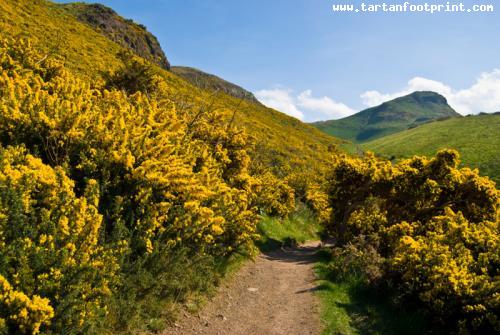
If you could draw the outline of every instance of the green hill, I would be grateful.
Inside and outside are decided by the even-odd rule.
[[[372,140],[395,133],[435,120],[454,117],[461,117],[448,104],[446,98],[434,92],[416,92],[384,103],[379,106],[367,109],[356,114],[342,119],[336,120],[325,121],[313,123],[314,126],[328,134],[358,143],[366,142]]]
[[[409,157],[416,154],[423,155],[434,155],[439,149],[446,148],[457,149],[460,153],[463,164],[469,166],[480,169],[481,173],[489,176],[498,183],[500,182],[500,148],[499,144],[500,134],[500,113],[495,114],[471,116],[429,123],[418,127],[362,144],[362,148],[384,156],[396,158]]]

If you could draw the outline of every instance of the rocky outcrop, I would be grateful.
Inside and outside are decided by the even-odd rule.
[[[80,21],[91,26],[102,34],[118,44],[131,50],[137,55],[146,59],[156,64],[165,69],[170,69],[170,64],[156,37],[147,31],[146,27],[131,20],[123,18],[110,8],[100,4],[73,3],[61,5]]]
[[[170,69],[174,73],[188,81],[193,85],[204,90],[221,92],[234,97],[256,103],[260,103],[258,101],[252,93],[236,85],[214,75],[206,73],[194,68],[178,66],[175,66]]]

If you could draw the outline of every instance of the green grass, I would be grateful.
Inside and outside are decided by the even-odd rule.
[[[187,249],[174,250],[169,255],[159,255],[146,264],[141,264],[129,269],[130,274],[123,282],[118,293],[114,295],[108,303],[110,310],[105,324],[100,325],[90,333],[101,334],[147,334],[160,332],[167,327],[175,322],[181,310],[185,309],[193,313],[197,313],[216,292],[218,286],[236,273],[247,260],[251,259],[251,251],[246,248],[240,248],[237,252],[227,257],[215,257],[208,255],[193,254]],[[143,269],[148,265],[148,271]]]
[[[287,218],[283,219],[279,218],[271,217],[264,215],[258,226],[258,231],[262,238],[256,243],[260,250],[264,251],[273,249],[285,245],[293,245],[303,243],[312,240],[318,240],[321,229],[314,216],[311,211],[305,208],[301,208],[296,212],[292,214]]]
[[[401,306],[395,303],[395,294],[391,292],[378,292],[374,288],[370,288],[355,278],[348,279],[338,282],[332,280],[328,268],[329,256],[328,252],[322,252],[322,256],[316,267],[316,273],[319,279],[316,293],[321,301],[321,318],[324,324],[323,335],[376,334],[394,334],[417,335],[429,333],[425,316],[414,307],[406,305]]]
[[[461,155],[462,163],[466,166],[479,169],[482,174],[491,177],[498,185],[500,181],[500,148],[499,144],[500,132],[500,114],[472,116],[462,118],[455,118],[443,121],[434,122],[369,142],[362,145],[363,149],[372,151],[385,157],[398,159],[405,158],[415,155],[422,155],[431,156],[441,149],[450,148],[458,150]]]

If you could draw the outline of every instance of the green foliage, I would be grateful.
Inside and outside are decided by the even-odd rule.
[[[263,216],[262,219],[258,225],[258,230],[260,234],[260,238],[257,244],[261,250],[267,250],[286,245],[290,245],[291,246],[313,240],[318,240],[321,228],[317,222],[314,213],[309,209],[302,205],[298,210],[290,215],[286,218],[280,218],[267,216]]]
[[[427,315],[415,304],[407,301],[401,305],[399,299],[398,292],[390,289],[374,288],[369,286],[361,274],[365,269],[354,267],[351,262],[348,269],[331,268],[333,263],[341,264],[337,258],[339,254],[332,255],[322,250],[322,258],[315,268],[318,279],[316,292],[321,302],[321,316],[324,326],[323,335],[338,334],[413,334],[418,335],[431,333]],[[355,259],[346,252],[346,256]]]
[[[362,145],[363,149],[370,150],[384,157],[398,159],[410,157],[415,154],[428,156],[433,155],[443,148],[451,148],[459,151],[464,165],[480,169],[481,173],[490,177],[498,184],[500,180],[500,147],[497,142],[500,137],[500,114],[470,116],[463,118],[457,118],[426,124],[418,127],[369,142]]]
[[[339,120],[335,120],[313,123],[317,128],[331,135],[359,143],[368,141],[402,131],[415,126],[438,119],[461,117],[448,104],[445,98],[433,92],[415,92],[415,93],[384,103],[379,106],[367,109],[356,114]]]
[[[335,248],[332,250],[331,259],[327,266],[329,273],[329,278],[338,283],[347,282],[358,282],[362,284],[376,284],[381,281],[383,274],[382,268],[384,260],[380,255],[375,247],[364,235],[360,235],[341,248]]]
[[[330,200],[333,211],[328,229],[336,234],[340,245],[334,252],[339,258],[331,265],[337,273],[343,268],[353,272],[367,282],[375,284],[382,279],[396,284],[406,296],[419,298],[434,314],[437,319],[460,325],[456,330],[490,332],[499,331],[497,291],[500,265],[499,252],[499,214],[500,194],[490,180],[467,168],[459,169],[458,153],[451,150],[439,151],[435,158],[415,157],[395,165],[378,159],[369,153],[365,158],[341,158],[334,165],[330,178]]]
[[[148,257],[129,264],[125,264],[127,276],[108,302],[109,308],[109,313],[106,319],[107,329],[122,333],[136,333],[140,331],[148,331],[158,332],[164,329],[175,320],[178,304],[188,304],[193,295],[206,295],[212,292],[230,264],[224,263],[214,256],[195,253],[186,248],[180,248],[167,252],[156,250]]]

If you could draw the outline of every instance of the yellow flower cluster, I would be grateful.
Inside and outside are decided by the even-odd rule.
[[[49,323],[54,314],[54,310],[50,305],[48,299],[42,298],[36,295],[31,299],[23,293],[14,290],[6,279],[0,275],[0,333],[33,334],[38,334],[40,330],[40,326]]]
[[[254,231],[255,218],[250,215],[241,216],[233,211],[251,211],[246,181],[251,179],[246,171],[249,159],[245,151],[245,136],[240,132],[220,126],[221,118],[215,114],[192,121],[189,115],[180,115],[166,93],[159,88],[153,99],[140,92],[130,96],[121,91],[94,89],[62,70],[59,75],[46,81],[30,72],[3,72],[0,82],[5,100],[0,117],[0,131],[8,144],[25,144],[30,151],[39,152],[41,157],[52,166],[68,166],[68,174],[76,179],[82,177],[98,179],[104,197],[113,204],[114,216],[136,217],[128,225],[137,239],[137,247],[150,251],[159,235],[170,237],[169,243],[177,243],[179,237],[185,242],[204,248],[204,246],[234,247],[249,240]],[[244,228],[236,241],[204,237],[207,232],[224,230],[226,223],[234,220],[237,215]],[[5,62],[19,67],[18,61],[10,59],[8,50],[3,52]],[[249,238],[240,238],[243,233]]]
[[[254,192],[256,201],[259,207],[267,214],[275,216],[284,217],[288,216],[295,208],[295,199],[294,190],[284,181],[279,179],[272,172],[267,172],[259,176],[259,183],[255,188]]]
[[[436,217],[426,224],[425,231],[422,235],[402,236],[390,262],[392,267],[400,273],[404,282],[438,313],[451,308],[459,311],[463,319],[461,325],[473,329],[485,324],[490,324],[498,330],[500,320],[496,312],[500,308],[497,288],[500,283],[497,274],[500,263],[500,255],[499,222],[486,221],[477,223],[471,223],[461,214],[447,209],[445,215]],[[425,230],[418,222],[413,224],[418,230]]]
[[[85,321],[78,315],[85,314],[90,315],[102,309],[102,300],[109,292],[109,286],[114,280],[112,274],[117,268],[117,263],[113,252],[98,243],[101,231],[102,217],[97,211],[98,193],[95,181],[89,181],[82,197],[76,197],[73,191],[74,183],[66,175],[62,168],[52,168],[25,152],[24,148],[12,147],[8,149],[0,149],[0,239],[0,271],[13,286],[22,293],[16,295],[19,301],[28,304],[27,296],[33,296],[32,306],[42,305],[42,312],[50,308],[51,312],[29,315],[30,307],[23,308],[24,317],[10,317],[10,324],[29,333],[28,329],[34,330],[54,316],[58,317],[54,322],[54,327],[64,327]],[[36,298],[41,295],[44,299]]]
[[[497,313],[500,307],[498,291],[500,275],[500,193],[492,181],[467,168],[459,168],[458,152],[444,149],[433,158],[415,157],[395,165],[378,159],[370,154],[363,158],[342,157],[336,160],[329,178],[329,197],[333,215],[328,226],[329,230],[336,232],[340,242],[351,246],[361,241],[370,243],[371,247],[385,260],[380,269],[392,278],[398,278],[405,293],[417,296],[441,319],[450,320],[458,324],[461,331],[494,332],[500,330],[500,319]]]
[[[327,194],[318,183],[311,183],[306,190],[305,201],[316,214],[318,222],[323,224],[329,220],[331,216],[332,210],[329,204]]]
[[[250,161],[246,134],[227,123],[225,112],[203,107],[180,108],[171,98],[170,88],[158,77],[154,91],[132,93],[112,88],[104,88],[103,83],[90,84],[65,71],[57,61],[47,60],[25,41],[0,40],[0,149],[0,212],[0,271],[15,289],[29,296],[39,295],[49,300],[54,310],[52,322],[36,325],[58,332],[63,329],[79,333],[108,311],[109,297],[117,286],[121,285],[135,265],[175,249],[186,248],[197,254],[225,255],[251,243],[256,237],[257,209],[254,191],[266,183],[266,178],[252,177],[249,172]],[[279,200],[284,199],[287,210],[293,206],[293,190],[279,183],[276,187],[283,195],[273,193]]]

